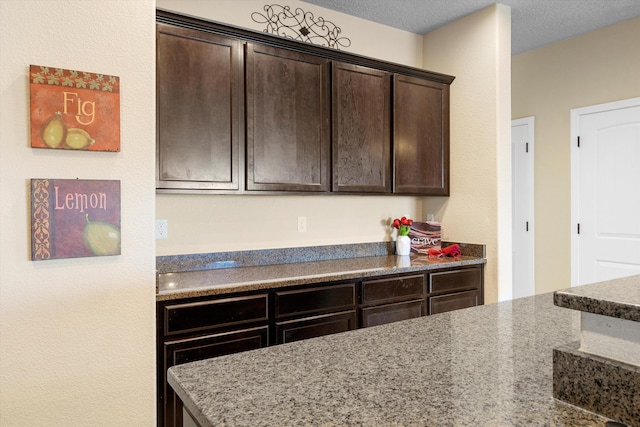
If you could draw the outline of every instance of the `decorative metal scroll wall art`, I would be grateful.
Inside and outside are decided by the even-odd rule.
[[[331,22],[326,20],[322,17],[314,17],[313,13],[304,11],[300,8],[296,8],[294,12],[289,6],[283,6],[276,4],[263,6],[265,13],[253,12],[251,16],[254,22],[266,24],[264,32],[274,34],[279,36],[330,47],[338,50],[349,47],[351,43],[350,39],[345,37],[340,37],[341,29]]]

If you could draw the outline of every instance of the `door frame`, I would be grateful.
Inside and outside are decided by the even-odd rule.
[[[534,154],[535,140],[535,116],[522,117],[524,118],[514,119],[511,122],[511,127],[518,126],[527,125],[528,134],[527,137],[529,145],[528,150],[530,156],[528,156],[529,167],[528,186],[527,191],[529,199],[529,210],[526,215],[530,219],[529,224],[529,231],[530,235],[529,244],[529,250],[530,256],[529,263],[531,267],[531,274],[527,288],[528,295],[535,295],[535,158]],[[512,166],[512,186],[513,184],[513,164]],[[513,289],[514,283],[512,283],[512,297],[513,295]],[[516,202],[512,199],[512,203]]]
[[[570,110],[571,132],[570,130],[571,162],[571,213],[570,218],[571,222],[570,226],[571,234],[571,287],[579,286],[579,264],[580,260],[579,253],[579,239],[577,229],[580,219],[580,214],[579,210],[580,202],[580,162],[578,142],[578,138],[580,134],[580,120],[582,116],[609,111],[622,109],[640,106],[640,97],[610,102],[583,107]]]

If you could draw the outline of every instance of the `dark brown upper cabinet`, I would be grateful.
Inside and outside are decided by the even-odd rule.
[[[159,192],[255,194],[313,193],[393,194],[449,196],[449,86],[455,77],[344,52],[338,50],[157,9],[157,188]]]
[[[397,194],[411,194],[441,196],[449,196],[449,85],[417,77],[395,74],[394,79],[393,123],[394,129],[394,177],[393,192]]]
[[[366,67],[334,61],[332,67],[332,191],[337,192],[372,193],[391,193],[391,132],[390,128],[391,108],[390,73]]]
[[[328,62],[325,58],[285,49],[252,43],[247,43],[245,48],[247,133],[247,190],[324,192],[329,190],[330,157],[330,115]]]
[[[157,165],[156,187],[160,189],[219,190],[238,190],[243,186],[241,168],[244,155],[243,53],[241,40],[205,32],[158,23],[157,28]]]

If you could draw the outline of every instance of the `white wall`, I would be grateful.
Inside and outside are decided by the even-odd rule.
[[[443,73],[455,75],[456,79],[451,86],[451,196],[447,198],[427,198],[424,203],[424,212],[433,212],[443,223],[443,238],[487,244],[487,263],[485,273],[485,302],[494,302],[511,298],[511,246],[510,123],[511,115],[510,70],[511,10],[504,5],[495,4],[425,35],[423,60]]]
[[[535,115],[535,198],[536,242],[535,263],[536,293],[550,292],[571,286],[571,236],[575,229],[571,223],[570,142],[570,109],[631,98],[640,96],[640,51],[637,46],[640,35],[640,18],[635,18],[551,45],[513,56],[513,119]]]
[[[158,219],[168,219],[169,238],[157,241],[157,254],[162,255],[255,249],[388,241],[396,236],[389,233],[388,220],[405,215],[417,219],[423,219],[421,197],[380,196],[311,195],[299,196],[237,196],[159,194],[156,198]],[[334,23],[343,29],[341,35],[351,40],[351,46],[346,51],[412,66],[422,66],[422,36],[394,29],[295,0],[289,0],[279,4],[303,9]],[[252,12],[262,12],[265,2],[257,0],[219,0],[211,1],[189,0],[159,0],[156,5],[160,8],[259,31],[264,30],[264,24],[258,24],[251,19]],[[307,216],[308,232],[297,233],[297,216]]]
[[[0,7],[0,294],[0,425],[5,426],[155,426],[155,243],[153,237],[154,212],[155,94],[155,3],[147,0],[116,1],[80,0],[0,0]],[[29,147],[29,98],[28,69],[31,64],[118,75],[121,83],[121,153],[106,153],[35,149]],[[122,256],[30,262],[29,178],[120,179],[122,202]]]

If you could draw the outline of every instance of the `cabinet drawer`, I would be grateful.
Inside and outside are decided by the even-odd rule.
[[[413,275],[401,277],[367,281],[362,283],[362,304],[369,304],[379,302],[385,302],[409,300],[420,298],[424,295],[424,275]]]
[[[424,315],[424,299],[390,304],[362,309],[362,318],[361,327],[369,327],[419,317]]]
[[[465,291],[446,295],[431,297],[429,299],[429,314],[435,314],[476,306],[480,304],[480,292],[475,290],[473,291]]]
[[[171,305],[164,306],[164,334],[167,335],[204,330],[211,328],[219,328],[267,320],[268,312],[268,294],[261,294],[249,296]]]
[[[454,291],[470,289],[480,289],[482,282],[482,268],[469,268],[467,269],[463,269],[439,272],[429,274],[429,293],[453,292]]]
[[[276,344],[281,344],[311,338],[352,330],[356,329],[356,310],[352,310],[344,312],[328,314],[280,322],[276,322]]]
[[[164,344],[165,348],[166,364],[165,370],[172,366],[199,360],[260,348],[268,346],[268,325],[259,327],[246,329],[231,332],[209,335],[195,338],[173,341],[169,341]]]
[[[334,311],[339,311],[351,309],[355,309],[356,298],[355,293],[355,283],[344,284],[318,287],[287,291],[277,291],[275,294],[275,317],[280,318],[295,315],[318,313],[329,310]]]

